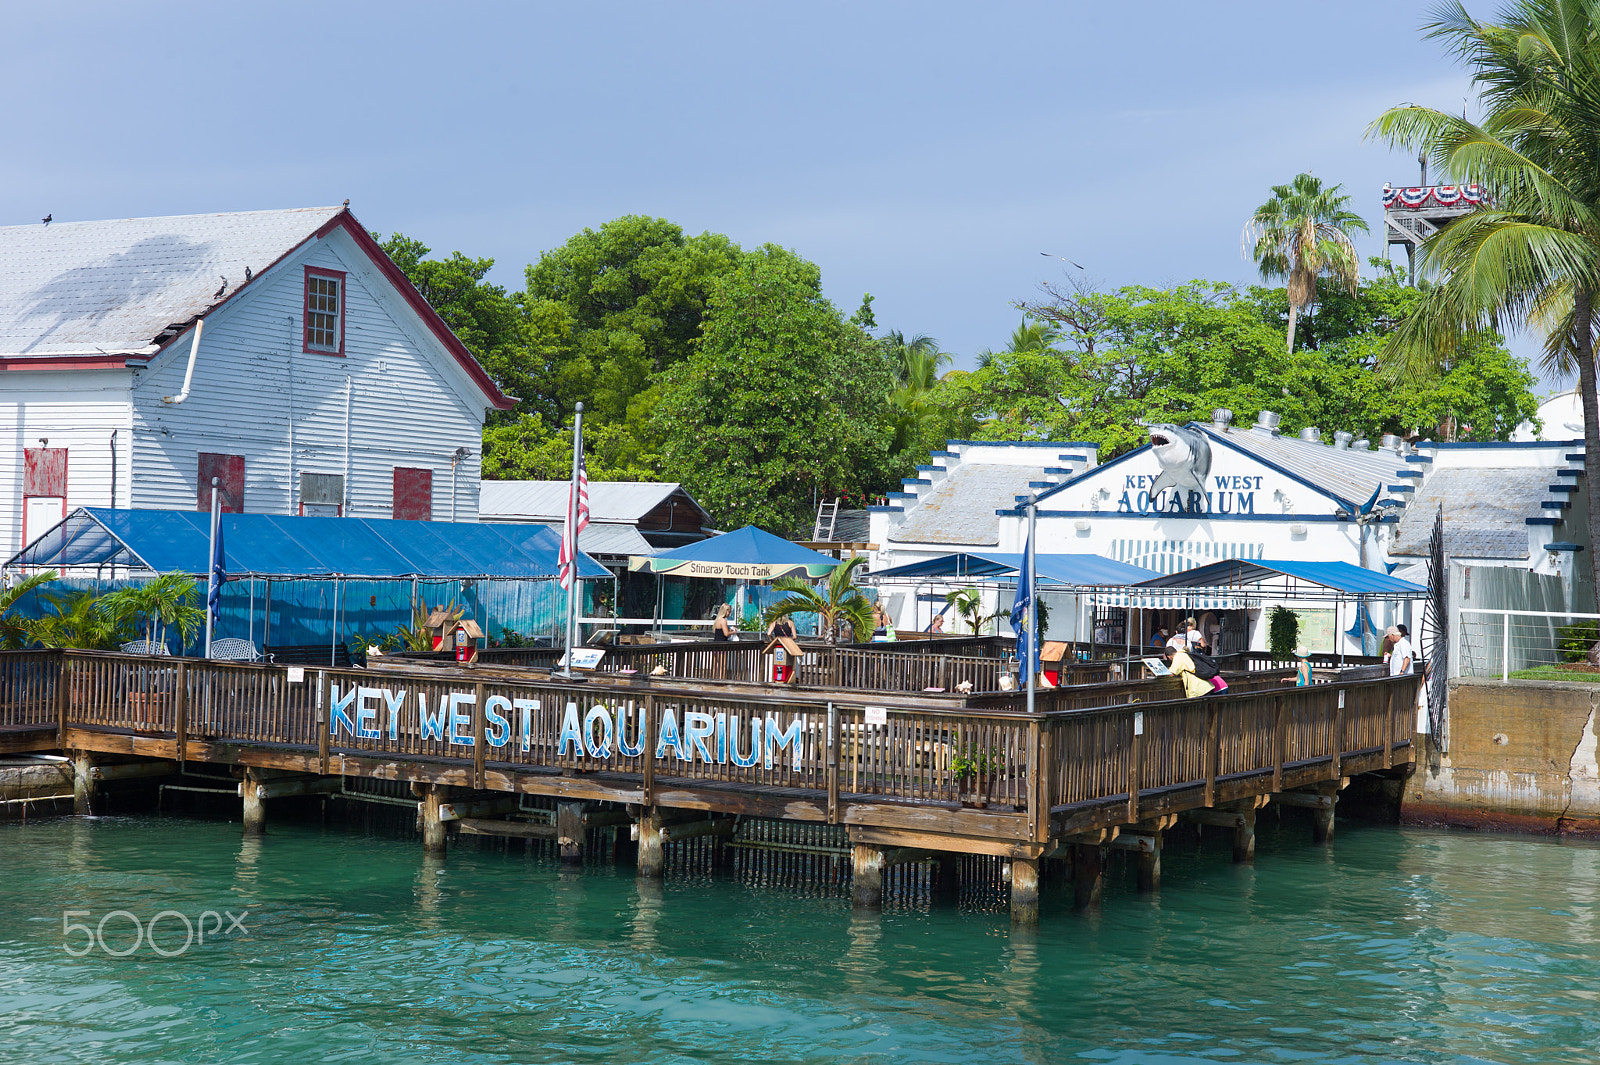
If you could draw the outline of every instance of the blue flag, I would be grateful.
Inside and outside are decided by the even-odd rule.
[[[227,580],[225,565],[222,524],[219,518],[213,545],[207,599],[208,609],[210,613],[213,629],[220,623],[220,600],[223,587]]]
[[[1030,588],[1029,545],[1024,546],[1023,563],[1019,573],[1017,587],[1009,621],[1017,635],[1017,654],[1019,662],[1029,663],[1035,673],[1038,668],[1038,651],[1035,638],[1036,625]]]

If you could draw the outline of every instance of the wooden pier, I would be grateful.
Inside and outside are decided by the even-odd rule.
[[[97,763],[137,760],[169,768],[193,762],[237,768],[247,831],[262,831],[273,797],[335,792],[346,777],[409,782],[417,799],[424,847],[442,852],[450,831],[554,840],[576,857],[588,825],[625,823],[636,837],[639,874],[661,876],[664,848],[681,840],[728,833],[741,817],[842,827],[852,847],[852,896],[861,907],[878,905],[885,866],[931,856],[992,855],[1008,860],[1013,919],[1037,921],[1040,860],[1071,853],[1075,893],[1082,904],[1095,901],[1104,850],[1117,847],[1138,853],[1142,888],[1159,883],[1161,836],[1179,817],[1233,830],[1237,860],[1253,857],[1255,812],[1270,800],[1313,809],[1318,838],[1331,834],[1336,795],[1353,775],[1404,772],[1410,764],[1417,676],[1389,678],[1349,669],[1306,689],[1285,686],[1283,670],[1228,672],[1228,693],[1184,700],[1175,678],[1073,684],[1039,692],[1031,715],[1021,693],[996,692],[990,679],[969,693],[921,691],[990,659],[837,648],[818,678],[833,683],[842,672],[852,686],[771,685],[750,679],[751,653],[742,646],[694,662],[682,658],[670,676],[607,671],[569,682],[532,666],[487,662],[471,667],[375,658],[368,669],[284,667],[74,651],[0,651],[0,752],[60,751],[76,758],[79,798],[90,802]],[[517,819],[518,794],[555,800],[551,824]]]

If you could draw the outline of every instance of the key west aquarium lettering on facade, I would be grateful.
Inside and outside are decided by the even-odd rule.
[[[1118,513],[1129,514],[1168,513],[1198,515],[1256,514],[1256,493],[1262,488],[1262,476],[1212,475],[1205,491],[1166,488],[1154,489],[1160,475],[1126,474],[1116,509]]]
[[[330,686],[329,736],[336,742],[342,734],[356,740],[399,740],[402,734],[472,748],[476,746],[474,714],[475,692],[444,692],[430,700],[428,693],[360,686],[344,690],[336,684]],[[786,749],[797,767],[807,715],[791,715],[786,725],[770,713],[741,722],[722,711],[714,713],[685,709],[658,702],[655,760],[675,754],[679,761],[770,768]],[[644,706],[631,699],[623,703],[591,702],[586,710],[578,701],[568,700],[562,709],[556,743],[558,757],[629,758],[642,756],[648,738]],[[484,702],[483,733],[487,748],[529,751],[533,745],[535,720],[547,709],[539,698],[488,695]]]

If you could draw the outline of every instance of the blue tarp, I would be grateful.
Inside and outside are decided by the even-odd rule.
[[[1037,580],[1074,587],[1123,586],[1137,583],[1157,575],[1157,571],[1106,558],[1098,554],[1035,553]],[[1022,553],[962,552],[933,558],[872,573],[871,578],[949,578],[959,580],[969,578],[1015,578],[1024,563]]]
[[[840,564],[839,560],[804,547],[753,526],[746,527],[679,548],[669,548],[651,556],[629,556],[629,570],[728,580],[768,580],[787,575],[822,577]]]
[[[331,578],[384,580],[549,579],[557,575],[560,535],[541,524],[453,523],[378,519],[222,514],[227,573],[231,579],[262,577],[277,579]],[[6,563],[36,569],[111,566],[205,575],[210,571],[208,512],[80,508]],[[611,574],[586,554],[580,557],[580,576],[585,579],[609,579]]]
[[[1309,562],[1303,561],[1231,559],[1144,581],[1137,586],[1143,588],[1190,588],[1256,585],[1275,578],[1288,577],[1350,595],[1371,595],[1383,598],[1424,598],[1431,594],[1427,587],[1340,561]]]

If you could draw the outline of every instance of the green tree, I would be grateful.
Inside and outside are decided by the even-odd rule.
[[[1441,40],[1470,68],[1485,111],[1480,122],[1417,104],[1391,108],[1368,131],[1398,146],[1419,150],[1455,182],[1483,184],[1492,203],[1443,228],[1422,246],[1422,272],[1438,281],[1392,334],[1382,356],[1393,380],[1415,381],[1439,374],[1464,336],[1489,328],[1530,325],[1546,335],[1545,363],[1550,372],[1576,373],[1585,422],[1585,454],[1589,469],[1600,469],[1600,403],[1597,399],[1595,358],[1596,298],[1600,290],[1600,4],[1590,0],[1527,0],[1502,10],[1496,22],[1476,21],[1458,2],[1439,7],[1426,27],[1428,38]],[[1588,493],[1589,527],[1600,528],[1600,498]]]
[[[907,340],[898,330],[893,330],[880,340],[896,383],[888,398],[893,424],[893,435],[889,450],[902,464],[906,473],[934,446],[943,442],[939,438],[947,422],[946,410],[937,400],[941,374],[951,361],[951,356],[941,351],[937,340],[921,333]]]
[[[1272,186],[1273,197],[1258,207],[1244,231],[1244,245],[1267,281],[1286,279],[1288,301],[1287,350],[1293,352],[1297,319],[1316,299],[1318,276],[1329,276],[1353,293],[1358,285],[1359,259],[1349,234],[1369,231],[1366,222],[1346,207],[1351,197],[1340,194],[1341,184],[1324,189],[1321,180],[1302,172],[1288,185]]]
[[[816,501],[878,487],[889,474],[892,427],[886,400],[893,380],[877,345],[823,297],[817,267],[784,248],[768,245],[743,257],[736,271],[721,281],[708,304],[701,341],[690,355],[665,373],[653,419],[662,436],[662,463],[680,474],[693,495],[726,525],[758,524],[786,533],[808,526]]]
[[[130,625],[107,607],[105,597],[97,597],[93,592],[85,590],[65,595],[44,595],[49,610],[27,624],[28,632],[34,642],[45,648],[64,648],[114,650],[130,636]]]
[[[57,571],[52,570],[34,574],[22,579],[8,588],[0,589],[0,649],[8,650],[22,648],[31,638],[29,625],[32,619],[24,618],[13,613],[13,609],[25,596],[58,577]]]
[[[173,573],[162,575],[148,581],[118,589],[101,597],[102,608],[115,620],[141,628],[146,642],[165,645],[169,625],[177,629],[182,647],[187,647],[203,624],[206,612],[198,605],[200,596],[196,579],[184,574]]]
[[[566,480],[572,473],[572,425],[549,427],[538,414],[529,413],[507,424],[486,427],[483,434],[483,476],[488,479]],[[584,439],[587,475],[593,480],[620,481],[652,480],[659,464],[655,453],[642,449],[639,432],[633,426],[606,423],[592,424],[585,420]]]
[[[842,625],[848,625],[857,641],[874,630],[872,605],[853,583],[856,569],[868,560],[863,556],[857,556],[847,560],[832,570],[827,577],[814,584],[797,577],[780,577],[772,583],[775,590],[787,593],[787,597],[768,608],[762,618],[762,623],[768,625],[780,618],[802,613],[816,613],[819,620],[819,634],[829,643],[837,642]]]

